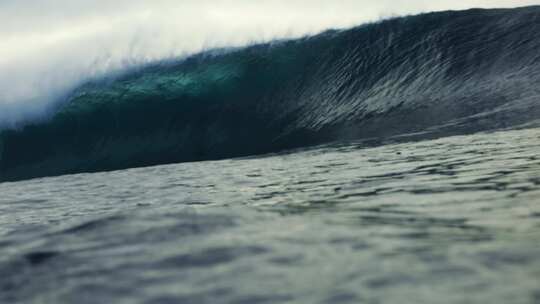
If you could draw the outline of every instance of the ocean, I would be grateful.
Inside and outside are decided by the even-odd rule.
[[[0,303],[404,303],[539,303],[540,292],[540,129],[524,129],[364,148],[362,143],[330,145],[273,155],[225,160],[168,165],[111,172],[71,175],[0,184]]]
[[[209,51],[183,60],[156,63],[82,85],[59,101],[54,114],[0,130],[0,303],[307,303],[540,303],[540,51],[540,6],[515,9],[452,11],[396,18],[347,30],[330,31],[311,37],[241,48]]]

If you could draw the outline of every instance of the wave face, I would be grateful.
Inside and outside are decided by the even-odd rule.
[[[412,134],[420,138],[514,127],[538,121],[540,112],[540,6],[506,10],[475,10],[434,13],[393,19],[344,31],[329,31],[313,37],[254,46],[233,51],[203,53],[178,62],[159,63],[132,71],[114,79],[89,83],[75,90],[65,105],[46,121],[38,121],[16,130],[3,130],[0,135],[0,180],[13,180],[70,173],[110,170],[186,161],[196,161],[257,154],[341,140],[383,138]]]

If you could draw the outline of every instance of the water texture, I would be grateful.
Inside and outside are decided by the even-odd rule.
[[[169,165],[112,172],[72,175],[0,184],[0,303],[388,303],[540,303],[540,128],[469,135],[367,148],[363,142],[342,143],[258,157]]]
[[[232,50],[211,51],[181,60],[157,63],[84,84],[58,103],[55,115],[0,131],[0,304],[67,303],[233,304],[280,303],[540,303],[540,6],[515,9],[444,12],[397,18],[342,31],[329,31],[316,36]]]
[[[18,128],[0,131],[0,181],[83,172],[92,172],[180,162],[217,159],[273,152],[342,140],[376,138],[415,133],[418,139],[507,128],[532,123],[539,126],[540,117],[540,6],[515,9],[441,12],[393,19],[342,31],[332,31],[298,40],[277,42],[235,50],[212,51],[183,60],[155,64],[87,84],[74,91],[51,118],[32,122]]]

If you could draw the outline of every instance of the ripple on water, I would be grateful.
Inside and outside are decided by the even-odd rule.
[[[275,303],[387,303],[391,302],[432,303],[441,299],[454,303],[536,303],[540,298],[540,177],[540,128],[445,138],[436,140],[365,148],[357,143],[320,147],[283,154],[212,162],[182,164],[0,184],[0,303]]]

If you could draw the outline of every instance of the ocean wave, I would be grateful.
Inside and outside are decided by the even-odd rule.
[[[419,138],[516,127],[540,119],[540,6],[516,9],[452,11],[397,18],[346,30],[331,31],[298,40],[282,41],[221,52],[207,52],[174,62],[157,63],[108,79],[88,83],[76,89],[51,118],[30,123],[17,129],[2,130],[0,134],[0,181],[70,173],[102,171],[177,162],[206,160],[250,155],[343,140],[391,137],[414,133]]]

